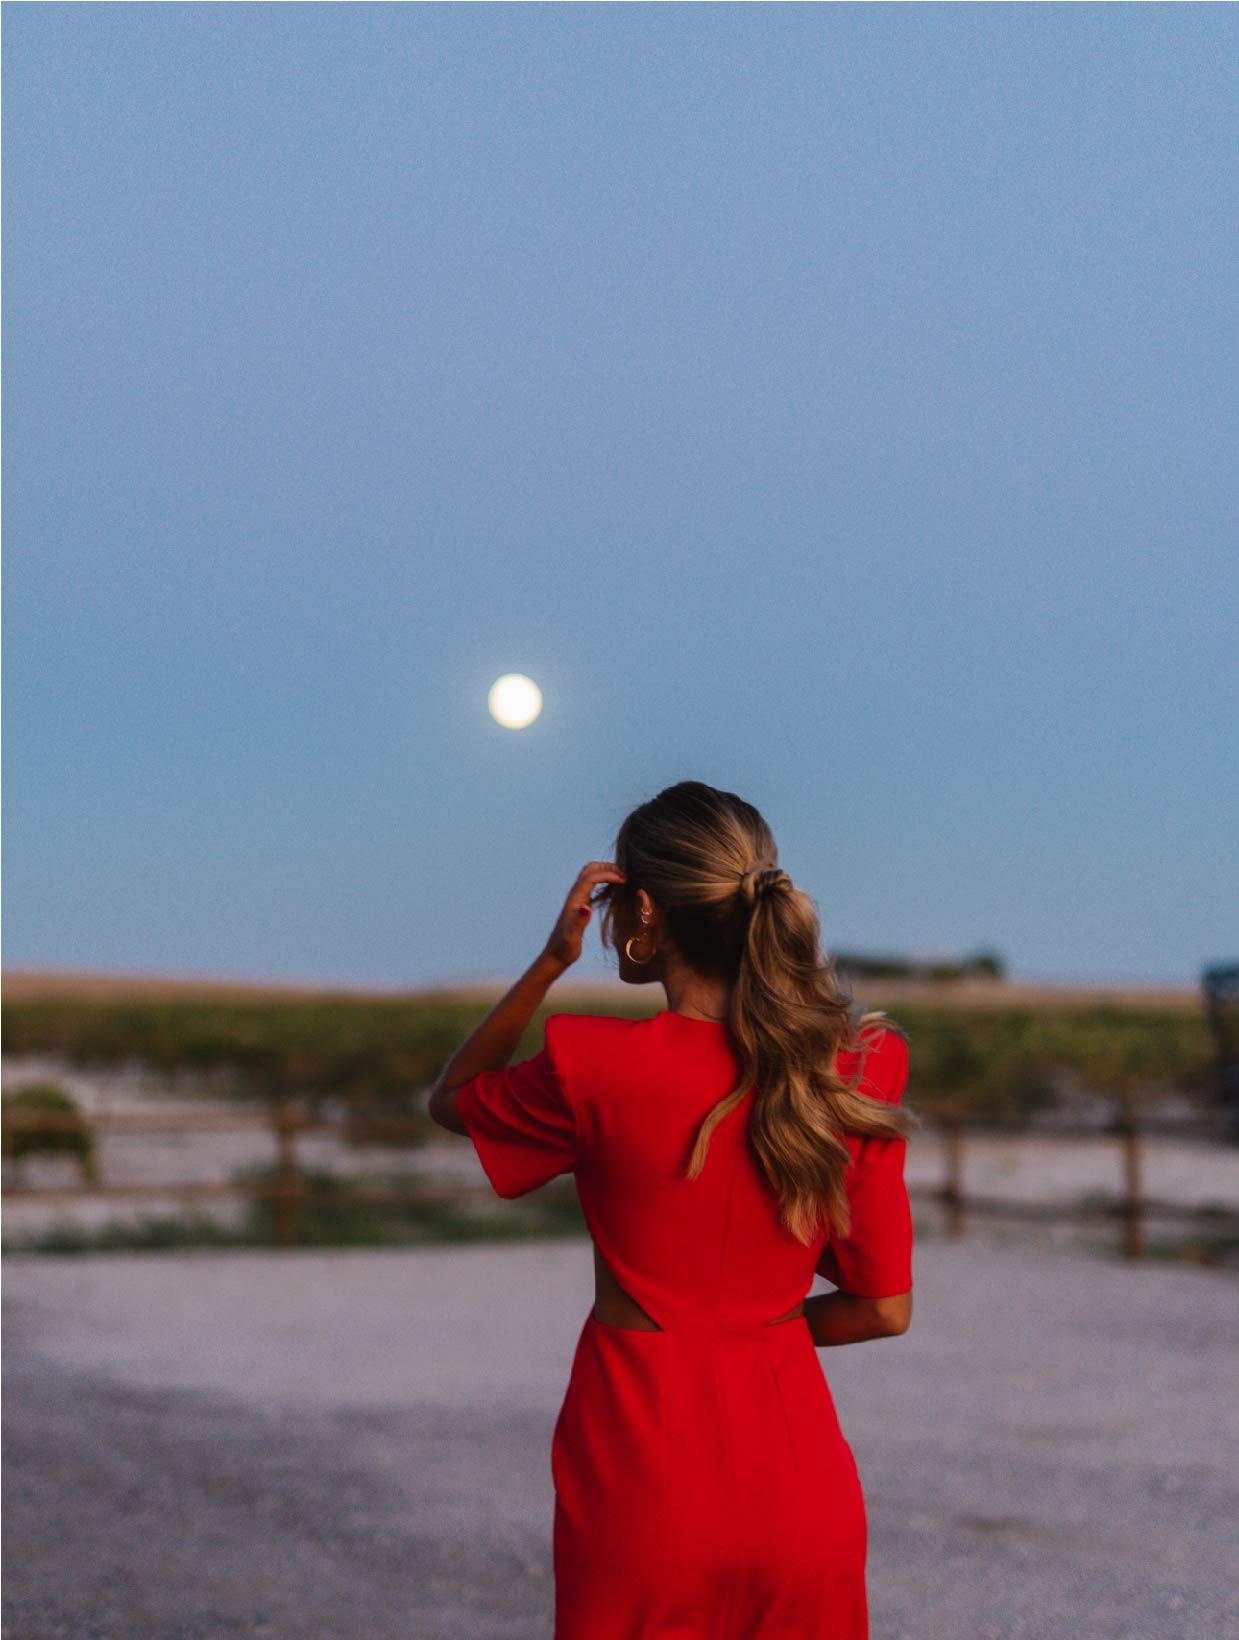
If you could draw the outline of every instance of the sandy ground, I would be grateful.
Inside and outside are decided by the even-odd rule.
[[[588,1241],[381,1252],[166,1254],[5,1261],[5,1640],[550,1640],[552,1617],[550,1433],[593,1286]],[[864,1480],[869,1512],[872,1640],[1239,1640],[1239,1283],[1224,1273],[1118,1263],[1073,1253],[920,1236],[915,1257],[915,1320],[906,1336],[820,1352]]]

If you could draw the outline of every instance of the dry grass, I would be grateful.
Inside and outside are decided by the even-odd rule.
[[[515,975],[451,986],[369,988],[345,984],[331,986],[266,980],[113,972],[7,969],[0,980],[6,1000],[17,1003],[48,997],[98,1001],[180,999],[255,1001],[303,1000],[327,996],[346,996],[367,1000],[419,997],[429,1000],[487,1003],[498,999]],[[851,985],[857,999],[869,1007],[889,1008],[906,1003],[934,1003],[978,1009],[1023,1007],[1093,1007],[1106,1004],[1122,1009],[1198,1013],[1202,995],[1197,987],[1034,985],[982,980],[943,983],[855,978]],[[655,987],[631,987],[603,978],[561,981],[552,994],[554,1008],[570,1011],[600,1004],[661,1006],[661,994]]]

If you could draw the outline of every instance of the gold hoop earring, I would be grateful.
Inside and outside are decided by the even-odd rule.
[[[656,954],[656,947],[646,958],[638,958],[634,957],[631,951],[631,946],[640,935],[629,936],[629,938],[625,943],[625,952],[630,961],[638,965],[644,965],[653,959]]]

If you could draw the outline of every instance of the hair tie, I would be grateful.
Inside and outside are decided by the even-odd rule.
[[[791,880],[786,871],[776,866],[755,866],[742,874],[740,881],[740,891],[749,906],[755,905],[758,899],[775,890],[791,890]]]

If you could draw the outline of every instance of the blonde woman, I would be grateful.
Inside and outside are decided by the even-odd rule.
[[[544,951],[445,1066],[430,1099],[436,1121],[470,1138],[497,1194],[515,1198],[571,1171],[594,1246],[597,1300],[583,1324],[551,1445],[557,1640],[867,1640],[866,1517],[861,1483],[815,1349],[904,1333],[911,1319],[912,1222],[904,1179],[906,1140],[918,1120],[898,1104],[909,1074],[907,1041],[880,1013],[853,1020],[831,960],[823,957],[815,905],[778,866],[774,837],[758,810],[735,795],[691,780],[672,786],[630,813],[618,832],[614,862],[590,862],[579,875]],[[647,1019],[550,1013],[541,1053],[509,1067],[508,1060],[551,984],[578,959],[594,904],[604,907],[602,933],[628,983],[661,982],[668,1006]],[[806,1298],[816,1271],[838,1290]]]

